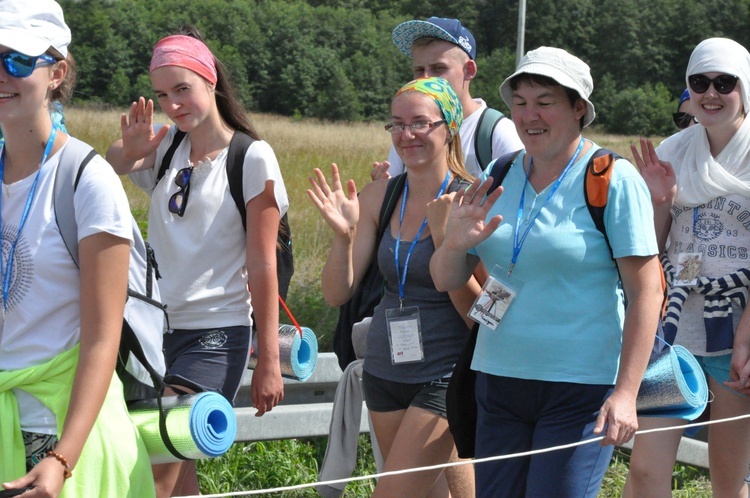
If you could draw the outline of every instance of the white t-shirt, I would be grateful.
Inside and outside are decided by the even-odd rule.
[[[58,229],[53,204],[54,176],[62,150],[49,157],[41,169],[36,190],[26,222],[18,239],[13,260],[5,322],[0,337],[0,369],[13,370],[42,364],[76,345],[80,338],[80,284],[79,271],[65,245]],[[105,232],[132,241],[132,219],[127,198],[119,178],[105,160],[97,155],[84,170],[74,197],[74,204],[79,240],[96,233]],[[24,208],[36,174],[9,185],[2,184],[2,275],[7,271],[10,248],[15,238]],[[34,398],[21,390],[14,390],[18,401],[22,430],[51,433],[56,430],[54,416]]]
[[[487,104],[482,99],[476,98],[472,100],[481,106],[470,115],[464,119],[459,130],[461,145],[467,171],[475,177],[479,177],[482,172],[475,154],[475,139],[478,123],[483,111],[487,108]],[[506,116],[498,122],[493,131],[492,140],[492,159],[524,148],[511,119]],[[390,150],[388,159],[390,166],[388,171],[392,177],[404,172],[404,165],[393,144]]]
[[[151,196],[148,240],[154,251],[162,278],[159,282],[162,300],[168,307],[170,326],[176,329],[196,329],[227,326],[250,326],[250,294],[247,290],[246,255],[246,236],[237,207],[230,193],[226,169],[227,147],[212,161],[200,162],[191,173],[189,194],[183,218],[168,210],[168,201],[178,189],[175,178],[179,170],[190,166],[190,136],[185,136],[176,150],[169,168],[156,186],[155,179],[163,157],[173,140],[177,127],[173,126],[158,148],[154,169],[129,175],[134,182]],[[269,179],[274,183],[274,192],[280,215],[284,216],[288,207],[288,199],[278,162],[272,149],[265,141],[257,140],[247,150],[243,170],[243,192],[246,202],[262,193]]]
[[[698,252],[703,254],[701,269],[701,276],[719,277],[749,266],[750,255],[747,242],[750,235],[750,225],[747,220],[750,207],[750,199],[740,195],[733,194],[717,198],[704,205],[694,208],[676,205],[671,208],[672,226],[670,232],[670,244],[667,250],[667,254],[671,262],[676,262],[679,253],[688,252]],[[713,356],[727,354],[730,350],[715,352],[706,352],[706,330],[704,322],[704,310],[705,296],[691,291],[682,307],[675,343],[687,348],[693,354],[703,356]],[[733,303],[733,326],[735,331],[744,310]]]

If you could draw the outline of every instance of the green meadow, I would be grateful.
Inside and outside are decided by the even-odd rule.
[[[273,148],[279,160],[290,199],[289,218],[294,240],[295,272],[287,302],[299,322],[316,333],[321,351],[331,351],[331,337],[336,324],[337,310],[329,308],[322,298],[319,277],[330,242],[329,230],[307,197],[308,178],[316,166],[327,171],[333,161],[339,165],[343,178],[353,178],[360,187],[368,181],[372,163],[387,158],[390,138],[380,123],[335,123],[295,119],[269,115],[251,115],[260,134]],[[326,438],[236,443],[226,455],[216,459],[199,462],[198,467],[202,493],[209,494],[272,488],[314,482],[325,451]],[[68,129],[74,135],[90,144],[103,154],[111,142],[120,137],[119,118],[122,111],[68,107],[65,112]],[[711,497],[707,471],[676,465],[673,477],[673,497]],[[620,496],[627,472],[628,453],[617,450],[598,496],[607,498]],[[627,158],[631,157],[629,145],[636,142],[638,137],[600,134],[594,129],[585,136]],[[149,199],[124,177],[123,183],[128,194],[132,211],[145,233]],[[356,476],[375,473],[369,438],[361,435]],[[343,496],[349,498],[370,496],[374,487],[372,479],[349,484]],[[303,490],[265,496],[302,497],[319,496],[311,487]],[[155,121],[163,123],[169,122],[164,115],[157,115]]]

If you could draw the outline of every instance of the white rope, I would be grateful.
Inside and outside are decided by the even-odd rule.
[[[605,437],[603,436],[563,445],[513,454],[495,456],[478,459],[472,459],[429,466],[391,471],[327,481],[317,481],[313,483],[306,483],[297,485],[248,491],[241,491],[217,494],[185,496],[181,498],[217,498],[247,496],[276,493],[297,490],[319,486],[323,486],[353,482],[409,473],[448,468],[463,465],[474,464],[536,455],[575,447],[600,441]],[[710,421],[637,431],[635,435],[639,435],[676,430],[683,430],[688,427],[699,427],[735,421],[750,418],[749,414],[734,417]]]

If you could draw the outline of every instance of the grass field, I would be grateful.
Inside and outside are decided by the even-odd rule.
[[[330,337],[336,322],[337,312],[326,305],[321,296],[319,277],[330,242],[329,231],[307,197],[308,178],[316,166],[327,170],[331,162],[338,163],[344,178],[354,178],[359,187],[367,182],[372,163],[387,158],[390,138],[379,123],[334,124],[263,115],[253,115],[254,123],[264,139],[270,143],[279,159],[290,200],[289,216],[293,234],[296,269],[288,301],[299,322],[315,331],[322,351],[330,350]],[[271,488],[315,481],[325,449],[325,438],[237,444],[222,458],[199,462],[199,473],[203,493],[222,493],[234,491]],[[67,126],[72,134],[89,143],[103,154],[111,142],[119,137],[119,111],[69,108],[66,112]],[[673,477],[674,497],[711,497],[710,484],[704,471],[677,465]],[[599,496],[605,498],[620,496],[627,472],[628,454],[617,452],[612,462]],[[601,145],[630,158],[629,144],[636,142],[637,137],[603,135],[594,130],[585,135]],[[123,179],[135,215],[144,228],[147,217],[148,198],[127,180]],[[355,475],[366,475],[375,472],[368,439],[364,435],[360,439],[360,456]],[[348,485],[344,496],[349,498],[370,496],[373,488],[372,480]],[[284,493],[284,497],[308,497],[319,496],[313,489],[291,493]],[[167,123],[165,116],[157,116],[157,122]]]

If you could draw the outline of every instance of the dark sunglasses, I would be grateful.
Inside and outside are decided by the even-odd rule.
[[[688,77],[688,82],[691,89],[695,92],[701,94],[706,92],[711,84],[713,84],[715,90],[719,93],[725,95],[733,91],[738,81],[738,76],[723,74],[712,79],[702,74],[696,74]]]
[[[190,187],[190,180],[192,173],[193,167],[187,167],[178,171],[178,172],[175,178],[175,184],[180,188],[170,198],[168,205],[169,211],[181,217],[183,216],[186,208]]]
[[[39,64],[40,59],[44,65],[52,65],[58,61],[45,53],[39,56],[30,56],[16,52],[0,53],[0,60],[5,71],[10,75],[17,78],[24,78],[29,76]]]
[[[680,129],[684,129],[688,127],[693,123],[697,123],[695,116],[685,112],[676,112],[672,114],[675,125]]]

